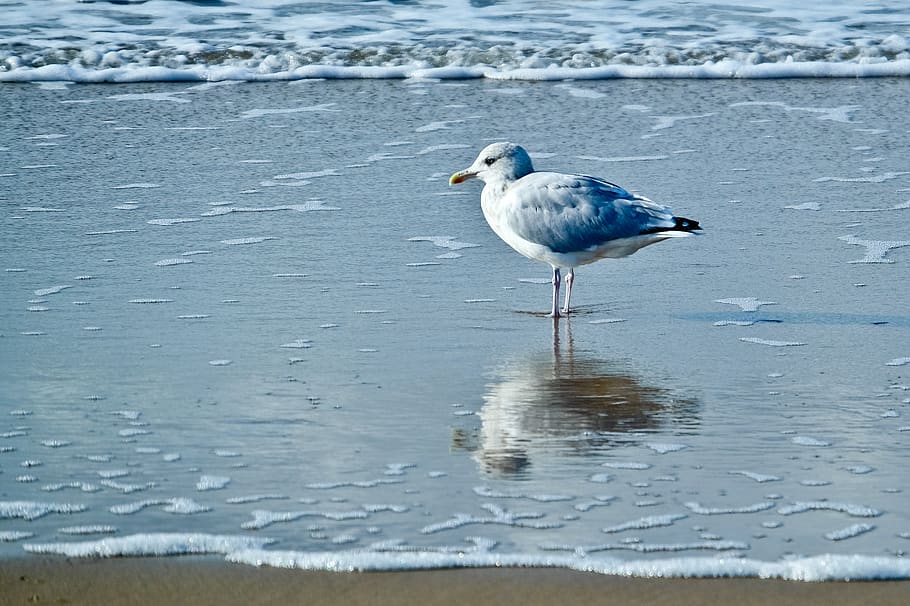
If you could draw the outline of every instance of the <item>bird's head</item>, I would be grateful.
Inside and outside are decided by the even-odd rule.
[[[461,171],[454,173],[449,180],[450,185],[457,184],[473,178],[477,178],[487,183],[498,181],[511,182],[534,171],[530,157],[524,148],[518,145],[507,142],[497,142],[484,148],[470,167]]]

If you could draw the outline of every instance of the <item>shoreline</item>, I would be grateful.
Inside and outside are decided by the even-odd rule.
[[[321,572],[238,565],[207,557],[78,559],[42,556],[3,559],[0,565],[0,605],[39,603],[137,605],[191,603],[195,605],[303,603],[310,605],[387,605],[407,603],[440,605],[474,603],[530,606],[556,603],[645,605],[737,603],[742,606],[779,603],[902,606],[910,601],[910,581],[811,582],[748,578],[718,579],[642,578],[604,575],[551,568],[514,568],[446,569],[410,572]]]
[[[642,65],[608,64],[585,68],[552,67],[498,69],[492,66],[456,66],[431,67],[421,66],[308,65],[282,71],[263,73],[259,70],[229,65],[206,65],[176,68],[156,66],[91,68],[68,64],[52,64],[0,72],[0,83],[26,83],[61,82],[81,84],[194,83],[221,82],[289,82],[311,80],[411,80],[434,79],[449,81],[478,80],[506,82],[542,82],[620,80],[733,80],[802,79],[830,79],[903,78],[910,77],[910,60],[897,60],[872,64],[811,61],[799,63],[775,62],[752,64],[729,60],[718,64],[667,65]]]

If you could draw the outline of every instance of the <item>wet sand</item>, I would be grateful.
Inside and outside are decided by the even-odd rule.
[[[0,568],[0,604],[71,604],[147,605],[192,603],[198,606],[232,604],[378,605],[407,604],[441,605],[470,603],[532,606],[538,604],[737,604],[742,605],[773,604],[903,605],[910,601],[910,581],[888,582],[835,582],[815,583],[754,579],[645,579],[608,576],[553,569],[483,569],[406,572],[335,573],[259,568],[227,564],[212,559],[111,559],[18,558],[5,560]]]

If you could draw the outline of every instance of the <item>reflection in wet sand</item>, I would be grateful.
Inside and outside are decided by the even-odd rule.
[[[565,342],[561,343],[559,321],[554,322],[553,350],[507,361],[493,372],[496,378],[487,387],[482,408],[478,414],[481,424],[474,457],[486,473],[509,476],[528,473],[536,460],[561,456],[590,455],[631,439],[634,434],[668,431],[692,431],[697,424],[698,402],[683,398],[666,387],[648,385],[623,362],[590,357],[585,351],[574,351],[569,322],[564,318]]]

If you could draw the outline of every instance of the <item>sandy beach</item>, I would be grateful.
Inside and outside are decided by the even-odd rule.
[[[810,583],[752,579],[644,579],[599,575],[552,569],[484,569],[405,572],[337,573],[287,570],[231,565],[207,559],[110,559],[17,558],[4,560],[0,569],[0,605],[43,604],[145,606],[166,604],[225,605],[306,604],[310,606],[389,606],[407,604],[438,606],[473,604],[496,604],[502,606],[540,606],[552,604],[614,604],[628,606],[735,604],[743,606],[774,604],[798,604],[806,606],[902,606],[910,602],[910,582],[834,582]]]

